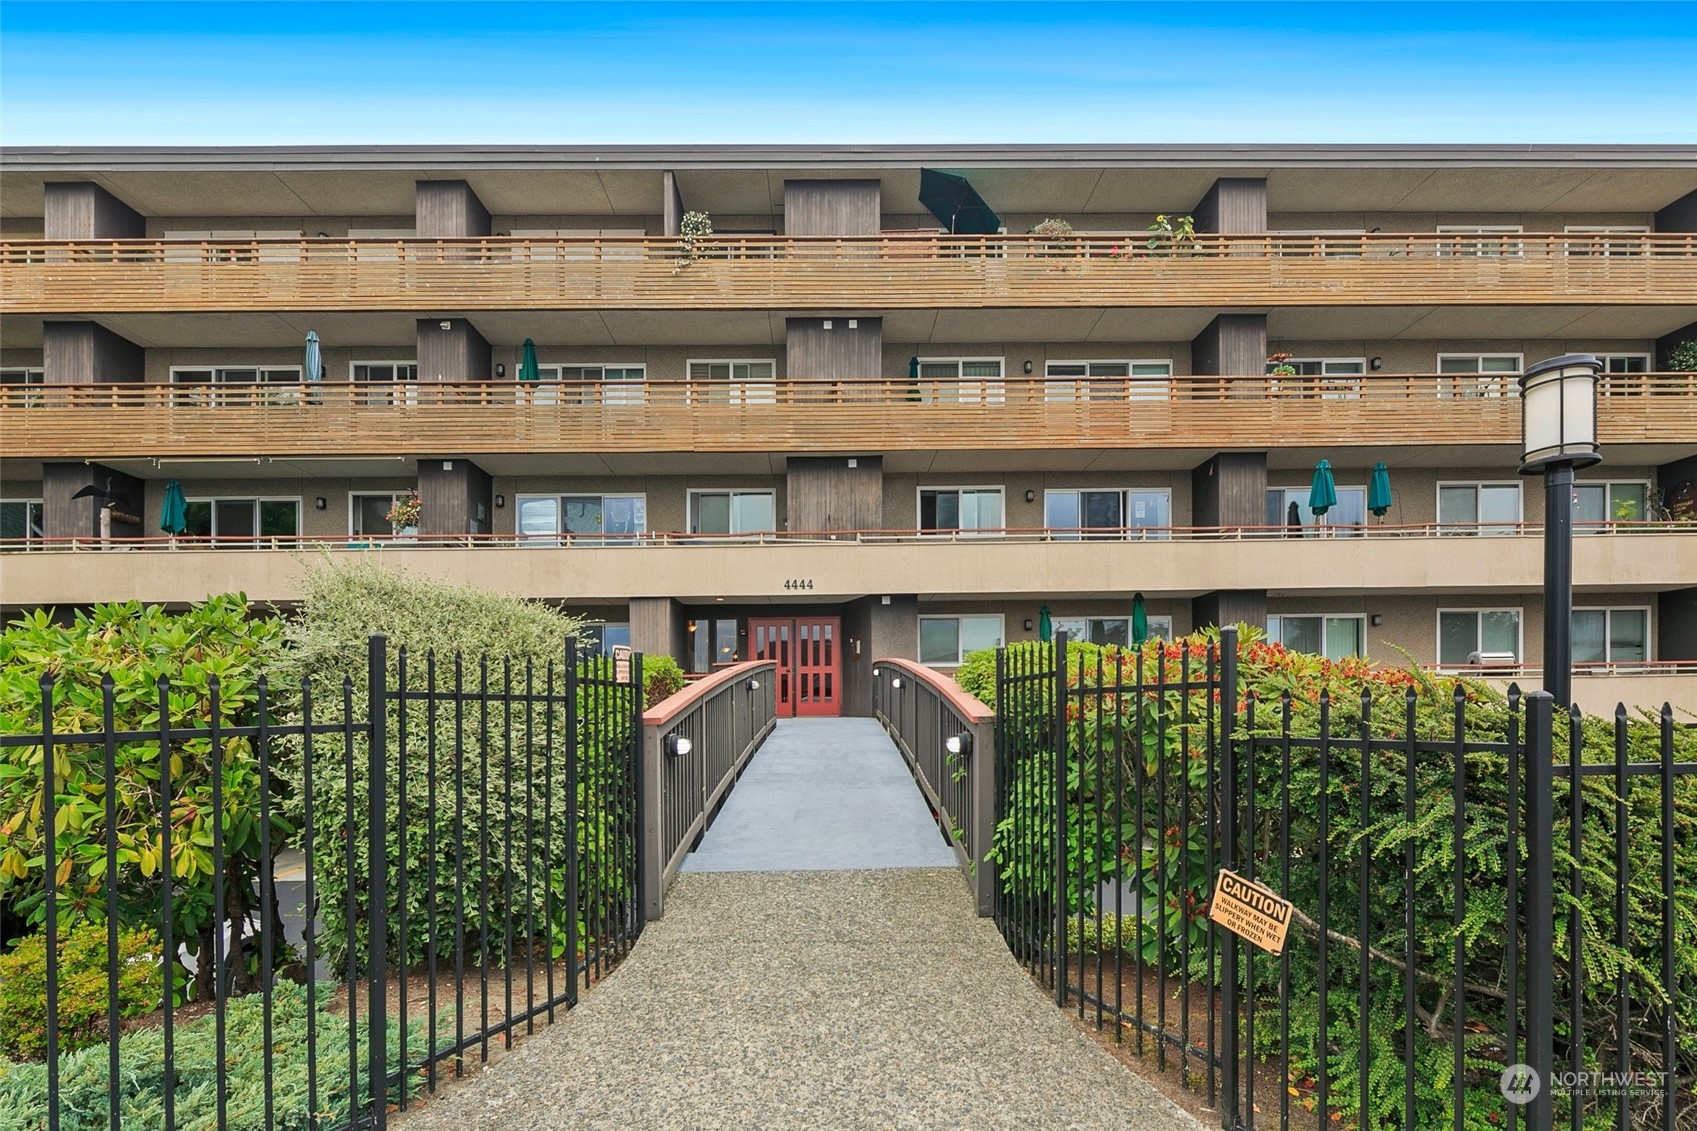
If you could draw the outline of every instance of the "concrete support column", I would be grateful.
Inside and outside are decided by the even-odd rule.
[[[43,322],[43,353],[44,383],[49,384],[138,383],[144,380],[145,350],[140,346],[92,321],[56,322]]]
[[[419,531],[420,537],[487,534],[491,529],[492,481],[490,475],[469,459],[421,459],[418,464],[417,479],[421,509]]]
[[[91,182],[49,182],[44,185],[44,237],[49,240],[141,239],[147,235],[145,219],[101,186]]]
[[[111,535],[115,537],[140,537],[152,532],[145,514],[145,485],[140,479],[96,463],[43,463],[43,534],[47,539],[62,538],[97,539],[101,536],[100,511],[107,501],[90,497],[72,498],[79,490],[91,486],[110,491],[120,498],[112,510]]]
[[[419,381],[424,382],[449,382],[486,381],[492,378],[492,356],[490,344],[466,318],[417,319],[416,340]]]

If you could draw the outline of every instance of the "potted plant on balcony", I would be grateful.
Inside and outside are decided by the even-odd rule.
[[[675,270],[680,270],[692,263],[702,249],[702,242],[710,238],[714,232],[709,214],[703,211],[688,211],[682,216],[679,229],[680,245],[678,262]]]
[[[1144,244],[1149,252],[1158,256],[1163,256],[1175,254],[1194,245],[1196,234],[1194,216],[1188,215],[1158,214],[1146,230],[1151,234]]]
[[[1076,250],[1071,237],[1076,233],[1073,225],[1064,219],[1047,218],[1029,230],[1029,234],[1044,238],[1043,242],[1034,242],[1033,253],[1039,257],[1071,254]],[[1051,239],[1056,242],[1046,242]]]
[[[416,491],[397,496],[385,516],[385,520],[390,524],[393,536],[399,537],[409,531],[416,532],[421,516],[421,504],[419,496]]]

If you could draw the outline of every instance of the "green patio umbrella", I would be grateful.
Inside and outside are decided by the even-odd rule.
[[[159,522],[160,529],[170,535],[175,536],[185,533],[187,528],[186,515],[186,500],[179,482],[174,479],[167,482]]]
[[[1376,463],[1373,469],[1367,501],[1368,508],[1376,516],[1383,518],[1392,505],[1392,498],[1389,473],[1386,464],[1381,461]]]
[[[922,399],[919,382],[921,367],[920,359],[915,355],[910,358],[908,365],[908,375],[911,382],[908,398],[910,402],[918,402]]]
[[[1308,505],[1314,516],[1321,516],[1338,503],[1333,473],[1328,460],[1321,460],[1315,470],[1312,481]]]
[[[540,380],[540,371],[534,341],[527,337],[523,342],[521,360],[518,372],[518,380],[528,382],[535,382]]]
[[[1142,645],[1149,637],[1148,617],[1143,595],[1139,592],[1134,594],[1132,610],[1132,643],[1138,646]]]
[[[952,234],[996,234],[1002,225],[1001,219],[994,213],[966,178],[932,169],[921,169],[919,200]]]
[[[1051,640],[1053,635],[1052,615],[1049,607],[1045,604],[1040,609],[1038,623],[1038,635],[1040,641],[1047,642]]]

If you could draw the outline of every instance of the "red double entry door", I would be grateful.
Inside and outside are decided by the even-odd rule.
[[[841,623],[839,617],[793,616],[749,619],[748,628],[753,659],[774,661],[777,666],[777,712],[780,717],[835,717],[841,714]]]

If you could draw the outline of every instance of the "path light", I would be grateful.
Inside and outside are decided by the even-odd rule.
[[[760,687],[760,683],[758,679],[751,679],[748,686],[750,691],[757,691]]]
[[[667,754],[672,757],[688,756],[693,751],[693,743],[689,738],[680,736],[676,734],[667,735],[665,746]]]
[[[948,737],[945,741],[945,748],[949,754],[958,757],[969,757],[972,752],[972,738],[970,734],[962,733]]]
[[[891,683],[892,689],[899,689],[903,686],[901,678],[899,676],[892,679]]]
[[[1544,556],[1544,688],[1562,709],[1571,706],[1572,528],[1574,469],[1601,463],[1596,424],[1596,392],[1601,363],[1594,355],[1569,354],[1537,362],[1519,378],[1522,405],[1523,447],[1521,475],[1543,474],[1545,491]]]

